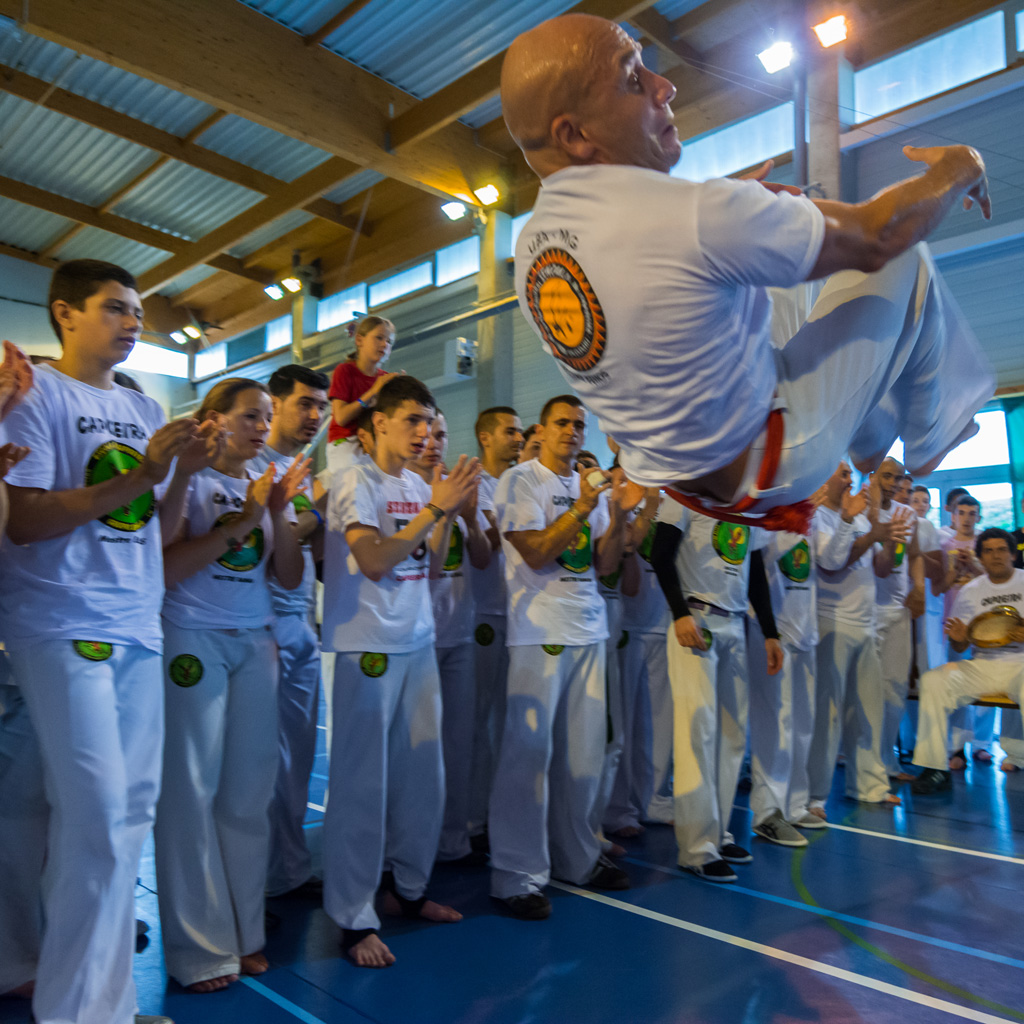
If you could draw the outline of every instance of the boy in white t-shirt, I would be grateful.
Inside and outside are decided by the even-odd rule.
[[[383,881],[385,912],[443,922],[460,921],[460,913],[426,899],[424,893],[437,850],[444,804],[440,695],[428,577],[440,571],[449,546],[451,523],[477,484],[479,464],[462,456],[446,479],[437,470],[430,486],[404,466],[424,451],[436,406],[430,391],[416,379],[400,375],[381,388],[373,414],[374,456],[351,467],[332,482],[325,542],[323,648],[337,653],[333,685],[334,724],[330,764],[330,796],[324,824],[324,908],[343,931],[342,948],[359,967],[387,967],[396,959],[379,937],[374,898]]]
[[[133,896],[140,851],[151,826],[159,788],[163,725],[160,609],[163,596],[162,536],[176,529],[191,472],[205,465],[220,432],[212,425],[202,436],[194,419],[167,424],[155,401],[113,383],[114,367],[129,355],[141,331],[143,313],[134,278],[119,266],[83,259],[57,269],[50,288],[50,320],[62,344],[61,359],[36,369],[32,389],[3,425],[8,442],[31,448],[31,454],[7,474],[10,512],[0,591],[0,629],[41,750],[51,816],[43,890],[45,922],[32,1007],[39,1024],[73,1020],[130,1024],[136,1010],[131,961],[135,944]],[[160,503],[153,495],[177,455],[177,468]]]
[[[980,532],[975,550],[985,574],[966,583],[958,593],[945,628],[952,651],[960,655],[972,647],[971,659],[952,661],[925,674],[920,681],[918,732],[913,761],[925,769],[912,784],[914,794],[926,795],[950,789],[952,782],[946,759],[947,720],[954,709],[967,705],[976,697],[996,693],[1007,694],[1018,704],[1024,703],[1024,626],[1018,623],[1024,616],[1024,570],[1014,569],[1015,546],[1013,536],[1003,529],[991,528]],[[987,612],[1015,611],[1018,621],[1009,629],[1003,646],[979,646],[972,638],[969,627],[976,617]]]
[[[606,741],[605,642],[608,636],[605,607],[597,589],[597,576],[615,570],[621,560],[626,537],[624,482],[618,473],[611,503],[603,496],[611,484],[596,470],[583,479],[572,469],[584,437],[586,413],[576,396],[564,395],[548,400],[541,414],[541,455],[505,472],[494,495],[509,595],[508,639],[509,659],[506,719],[490,804],[491,894],[515,917],[540,920],[549,916],[552,906],[542,891],[552,875],[570,882],[612,889],[628,888],[628,876],[604,857],[590,820],[601,776]],[[596,472],[602,477],[600,483],[589,478]]]

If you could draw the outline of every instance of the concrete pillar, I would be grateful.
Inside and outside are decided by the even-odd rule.
[[[303,289],[293,295],[291,308],[292,318],[292,343],[291,348],[292,360],[295,364],[304,362],[303,339],[317,333],[317,314],[318,300],[309,294],[308,285],[304,285]]]
[[[838,200],[842,198],[841,184],[840,135],[849,127],[848,120],[852,115],[852,70],[843,55],[841,44],[827,49],[818,46],[814,45],[808,48],[807,94],[808,98],[808,183],[821,186],[823,198]]]
[[[514,362],[513,357],[513,312],[509,311],[478,321],[477,326],[478,355],[477,380],[477,395],[478,411],[496,405],[508,405],[512,403]],[[478,300],[482,303],[511,292],[513,280],[508,259],[511,243],[511,216],[496,210],[487,210],[481,241],[480,271],[478,277]]]

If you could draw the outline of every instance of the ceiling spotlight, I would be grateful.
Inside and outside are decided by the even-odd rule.
[[[813,27],[813,31],[817,35],[822,46],[827,48],[845,40],[847,36],[847,25],[846,18],[842,15],[837,15]]]
[[[497,188],[491,184],[487,184],[481,188],[474,190],[474,193],[481,203],[486,206],[496,203],[501,196]]]
[[[169,337],[178,344],[186,344],[189,338],[181,331],[171,331]]]
[[[465,216],[466,212],[466,206],[461,202],[452,201],[444,204],[441,207],[442,212],[451,220],[458,220]]]
[[[284,297],[284,292],[280,285],[276,284],[270,284],[264,288],[265,293],[272,299],[276,301]]]
[[[189,338],[197,340],[202,337],[202,333],[200,329],[193,325],[185,325],[182,330]]]
[[[758,59],[769,74],[773,74],[789,66],[793,60],[794,52],[792,44],[788,42],[780,41],[775,43],[757,55]]]
[[[290,276],[281,281],[281,285],[289,292],[294,293],[301,291],[302,287],[302,282],[298,277]]]

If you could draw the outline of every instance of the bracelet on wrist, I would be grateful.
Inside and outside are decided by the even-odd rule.
[[[581,525],[586,522],[586,515],[582,513],[573,505],[567,509],[568,514],[574,517]]]
[[[435,523],[439,522],[446,514],[444,510],[439,506],[433,503],[429,503],[423,506],[423,510],[431,514],[434,519]]]
[[[363,409],[368,408],[368,403],[361,397],[357,397],[356,401]]]
[[[316,508],[311,507],[305,510],[309,512],[315,516],[317,520],[319,525],[322,526],[324,521],[322,516]]]

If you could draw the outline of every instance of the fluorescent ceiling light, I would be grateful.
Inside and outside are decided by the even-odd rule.
[[[179,344],[186,344],[188,340],[187,336],[182,331],[172,331],[170,334],[170,338]]]
[[[189,337],[196,340],[200,339],[202,336],[202,332],[195,325],[187,325],[183,327],[184,333]]]
[[[294,293],[301,291],[302,287],[302,282],[298,277],[290,276],[281,281],[282,286],[289,292]]]
[[[461,202],[452,201],[444,204],[441,207],[442,212],[451,220],[458,220],[465,216],[466,210],[466,206]]]
[[[794,51],[791,42],[780,41],[775,43],[757,55],[758,58],[768,73],[773,74],[789,66],[794,56]]]
[[[282,299],[285,291],[277,284],[270,284],[264,288],[265,293],[272,299],[276,301]]]
[[[481,203],[486,206],[494,204],[500,198],[500,194],[497,188],[491,184],[487,184],[481,188],[474,190],[474,193]]]
[[[817,35],[822,46],[827,48],[845,40],[847,36],[847,25],[846,18],[841,14],[813,27],[813,31]]]

